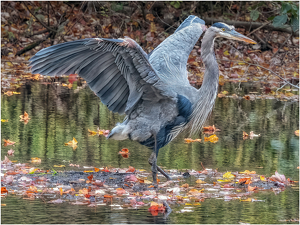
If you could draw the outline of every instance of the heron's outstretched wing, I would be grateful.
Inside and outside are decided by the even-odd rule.
[[[89,38],[91,39],[86,39],[63,43],[46,48],[38,52],[35,56],[30,59],[32,68],[32,73],[36,73],[53,76],[66,75],[77,73],[80,76],[85,79],[90,87],[110,110],[114,112],[129,114],[131,110],[141,98],[150,100],[157,101],[161,98],[172,98],[176,95],[169,89],[164,88],[164,84],[157,75],[149,63],[147,54],[142,49],[135,41],[129,38],[119,39]]]
[[[203,26],[205,23],[201,18],[191,15],[176,29],[175,33],[170,36],[166,39],[156,48],[149,54],[149,60],[151,64],[156,71],[158,76],[166,83],[171,84],[189,85],[189,82],[187,78],[187,71],[186,67],[188,58],[191,51],[203,32]]]

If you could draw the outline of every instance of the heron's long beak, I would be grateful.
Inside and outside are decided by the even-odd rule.
[[[239,33],[234,30],[232,30],[228,32],[221,33],[221,36],[225,37],[225,38],[237,40],[242,41],[253,44],[257,44],[258,43],[253,40]]]

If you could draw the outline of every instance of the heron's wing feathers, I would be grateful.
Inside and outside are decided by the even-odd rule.
[[[156,70],[157,74],[164,82],[172,85],[177,84],[185,85],[189,85],[189,82],[187,78],[187,61],[190,53],[194,47],[194,46],[203,32],[202,27],[205,23],[204,21],[199,18],[195,16],[191,15],[178,27],[174,34],[173,34],[166,39],[156,48],[149,54],[149,60],[153,68]]]
[[[149,63],[147,55],[135,41],[129,38],[121,39],[90,38],[76,41],[63,43],[49,47],[38,52],[35,56],[30,59],[33,73],[52,76],[67,75],[76,73],[87,81],[88,84],[101,100],[111,111],[121,113],[129,113],[136,103],[141,99],[149,99],[155,101],[159,98],[167,98],[176,96],[173,92],[164,88],[164,84],[157,75]]]

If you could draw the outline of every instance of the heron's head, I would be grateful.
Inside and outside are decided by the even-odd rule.
[[[221,22],[217,22],[219,23],[215,23],[209,28],[215,32],[216,37],[220,37],[242,41],[253,44],[257,44],[255,41],[235,31],[235,27]]]

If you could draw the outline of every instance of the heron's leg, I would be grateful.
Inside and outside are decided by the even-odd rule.
[[[157,159],[158,151],[157,146],[156,135],[152,135],[154,136],[155,145],[154,150],[150,156],[148,160],[149,164],[153,167],[151,167],[153,179],[154,184],[155,183],[157,183],[156,180],[157,170],[167,178],[167,180],[172,180],[170,176],[163,170],[158,166],[157,165]],[[153,172],[154,170],[154,174]],[[154,177],[155,175],[155,179]]]

